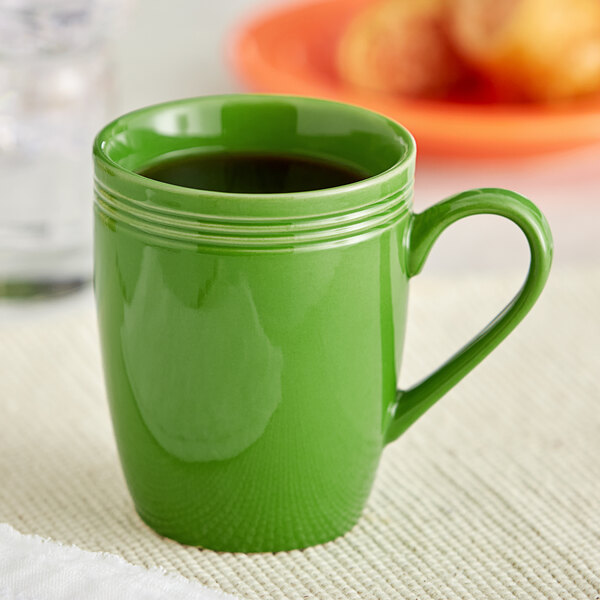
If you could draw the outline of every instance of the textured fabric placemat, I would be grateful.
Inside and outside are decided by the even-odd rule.
[[[348,535],[324,546],[273,555],[233,555],[182,546],[152,533],[135,515],[118,463],[102,384],[93,311],[88,305],[33,322],[5,323],[0,329],[0,519],[23,533],[33,533],[88,550],[114,553],[135,564],[166,569],[214,588],[250,599],[353,598],[460,599],[469,598],[600,598],[600,270],[554,273],[543,296],[526,320],[492,355],[401,438],[386,449],[370,501],[359,524]],[[413,281],[405,355],[404,384],[423,376],[493,316],[521,284],[519,278],[445,280],[422,277]]]

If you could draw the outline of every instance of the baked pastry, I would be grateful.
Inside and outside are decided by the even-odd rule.
[[[355,16],[340,40],[337,58],[340,77],[348,83],[377,91],[429,98],[470,99],[482,101],[521,102],[554,102],[600,93],[600,0],[375,0]]]
[[[467,75],[467,70],[453,48],[447,36],[445,20],[448,0],[385,0],[371,4],[357,14],[344,33],[338,47],[338,67],[341,78],[347,82],[368,89],[411,96],[430,97],[447,96]]]
[[[449,0],[448,5],[448,32],[454,47],[464,60],[478,69],[482,77],[489,80],[497,92],[497,99],[511,101],[557,101],[586,95],[600,90],[600,0]]]

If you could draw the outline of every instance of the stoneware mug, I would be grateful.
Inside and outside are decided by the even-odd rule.
[[[403,432],[503,340],[531,308],[543,288],[551,265],[552,243],[547,221],[532,203],[510,190],[480,189],[458,194],[416,215],[411,210],[416,145],[408,131],[389,119],[358,107],[310,98],[257,95],[233,95],[190,99],[145,108],[122,116],[105,127],[95,140],[95,287],[106,385],[117,445],[128,486],[141,519],[161,534],[187,544],[228,551],[278,551],[315,545],[346,533],[357,521],[368,497],[383,448]],[[428,378],[409,390],[396,389],[403,348],[409,279],[419,273],[436,238],[451,223],[474,214],[496,214],[510,219],[525,233],[532,257],[525,283],[514,299],[482,332]],[[216,192],[181,187],[144,177],[136,172],[169,157],[202,152],[261,153],[318,157],[366,171],[370,177],[349,185],[296,193],[257,194]]]

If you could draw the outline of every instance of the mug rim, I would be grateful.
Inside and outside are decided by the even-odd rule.
[[[206,237],[214,234],[219,237],[219,245],[227,235],[238,244],[254,244],[279,236],[279,242],[273,239],[268,242],[293,244],[322,240],[335,234],[336,238],[354,236],[369,229],[380,228],[395,221],[411,207],[416,149],[414,138],[406,128],[388,117],[361,107],[319,98],[274,94],[225,94],[195,97],[155,104],[129,112],[115,119],[102,128],[95,138],[93,148],[95,168],[96,208],[115,219],[124,221],[158,235],[180,238],[200,232]],[[128,123],[139,117],[204,104],[222,108],[228,103],[260,104],[270,100],[294,106],[300,110],[304,106],[343,111],[349,119],[365,123],[365,129],[392,142],[393,151],[398,151],[398,156],[388,168],[369,177],[346,185],[299,192],[267,194],[221,192],[191,188],[162,182],[144,176],[121,164],[110,155],[108,142],[127,131]]]
[[[398,122],[380,113],[360,106],[322,98],[283,94],[253,93],[231,93],[190,97],[153,104],[129,111],[107,123],[96,135],[93,144],[93,154],[121,173],[133,175],[147,187],[160,190],[180,193],[184,195],[197,197],[208,195],[221,198],[238,197],[251,199],[259,196],[276,200],[283,198],[289,199],[289,196],[299,196],[303,199],[308,199],[316,195],[320,196],[329,190],[343,188],[348,192],[364,187],[367,183],[376,184],[387,178],[390,173],[405,165],[416,154],[416,143],[411,133]],[[262,100],[275,99],[286,101],[294,101],[310,104],[335,105],[340,110],[350,111],[372,118],[374,117],[385,121],[391,126],[406,145],[406,151],[402,157],[385,170],[355,182],[340,186],[297,192],[259,194],[255,193],[225,192],[192,188],[158,181],[141,175],[135,171],[126,168],[111,158],[105,150],[105,143],[122,123],[144,114],[155,113],[179,106],[208,101],[233,101]]]

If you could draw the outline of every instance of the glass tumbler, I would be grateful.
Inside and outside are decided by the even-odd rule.
[[[115,0],[0,0],[0,297],[22,297],[55,294],[75,289],[91,279],[91,197],[89,148],[95,132],[111,113],[113,86],[109,44],[122,4]]]

